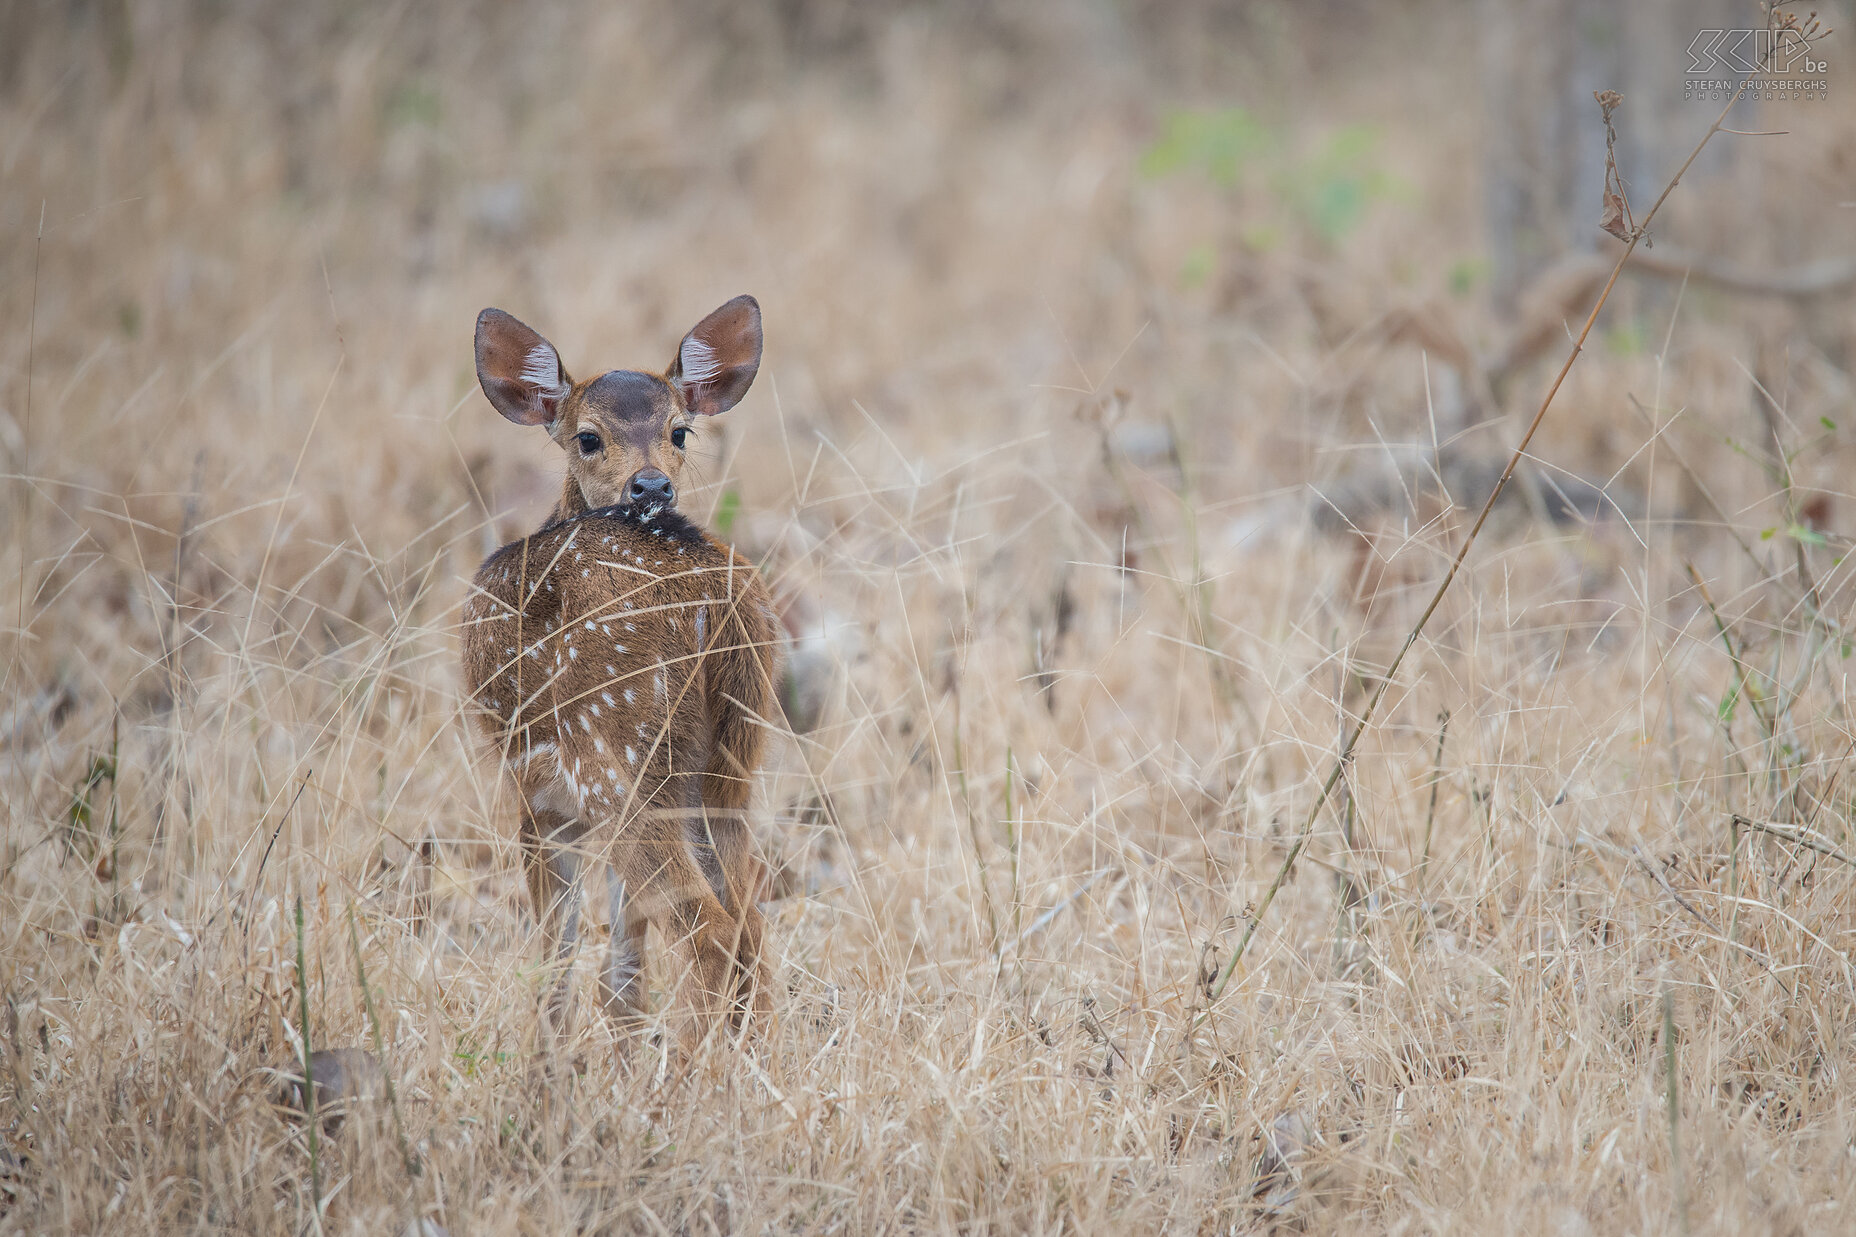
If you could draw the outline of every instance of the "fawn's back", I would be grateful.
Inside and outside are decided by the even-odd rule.
[[[709,768],[728,736],[717,735],[717,714],[744,709],[757,715],[768,710],[775,629],[767,592],[753,568],[672,509],[627,506],[583,512],[501,549],[480,568],[465,608],[465,668],[479,727],[515,773],[531,809],[611,818],[620,826],[648,811],[698,807],[706,776],[742,791],[713,786],[712,796],[744,801],[752,769]]]

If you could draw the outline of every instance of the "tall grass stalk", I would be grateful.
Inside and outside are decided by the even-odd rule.
[[[1677,1064],[1676,1039],[1672,991],[1666,983],[1661,992],[1663,1067],[1665,1086],[1665,1103],[1672,1181],[1674,1189],[1679,1230],[1686,1235],[1690,1230],[1685,1167],[1682,1155],[1680,1132],[1681,1121]]]
[[[305,925],[302,899],[299,894],[295,901],[294,916],[296,947],[296,984],[299,1001],[299,1021],[302,1055],[301,1062],[306,1132],[311,1174],[313,1224],[321,1232],[322,1192],[320,1156],[320,1123],[318,1111],[317,1081],[312,1068],[312,1044],[305,943]]]
[[[386,1055],[383,1035],[371,987],[368,982],[352,902],[347,905],[347,916],[357,981],[369,1023],[375,1056],[381,1067],[385,1096],[388,1102],[401,1159],[409,1178],[416,1178],[420,1172],[420,1165],[409,1144],[400,1110],[393,1071]]]

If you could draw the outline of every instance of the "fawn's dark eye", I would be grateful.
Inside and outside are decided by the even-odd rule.
[[[582,432],[576,435],[577,444],[583,455],[590,455],[599,451],[602,446],[602,441],[598,434],[587,432]]]
[[[680,450],[684,448],[688,431],[687,427],[680,426],[673,429],[671,433],[671,440],[674,446]]]

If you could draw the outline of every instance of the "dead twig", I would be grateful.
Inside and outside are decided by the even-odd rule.
[[[1787,987],[1766,956],[1726,934],[1676,889],[1659,869],[1642,855],[1635,845],[1628,848],[1585,834],[1577,834],[1573,842],[1595,851],[1605,851],[1630,859],[1640,865],[1680,908],[1713,934],[1759,965],[1790,995],[1795,996],[1795,992]]]
[[[1448,709],[1439,712],[1439,730],[1430,785],[1429,804],[1427,812],[1421,856],[1417,870],[1417,900],[1422,905],[1430,858],[1432,836],[1438,797],[1438,789],[1441,778],[1441,765],[1450,717]]]
[[[1820,839],[1814,834],[1771,823],[1758,821],[1736,813],[1731,819],[1736,826],[1776,837],[1791,844],[1803,847],[1856,868],[1856,860],[1849,857],[1828,842]]]

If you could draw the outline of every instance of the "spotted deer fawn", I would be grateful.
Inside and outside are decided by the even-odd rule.
[[[477,727],[493,744],[519,798],[520,835],[531,903],[549,960],[561,970],[547,1002],[547,1021],[559,1035],[570,1021],[569,963],[577,939],[580,872],[587,860],[607,869],[612,944],[600,983],[605,1011],[622,1024],[642,1013],[640,972],[648,923],[689,947],[693,1008],[682,1023],[686,1049],[725,1019],[733,1030],[767,1010],[759,898],[766,870],[753,852],[746,814],[774,699],[775,623],[769,597],[753,566],[676,511],[676,484],[697,418],[722,413],[742,399],[757,372],[762,344],[759,306],[743,295],[715,310],[684,337],[667,373],[616,370],[574,383],[548,340],[500,309],[485,309],[476,321],[475,350],[480,387],[500,414],[518,424],[544,427],[568,457],[563,493],[541,530],[490,555],[474,579],[463,613],[463,662]]]

